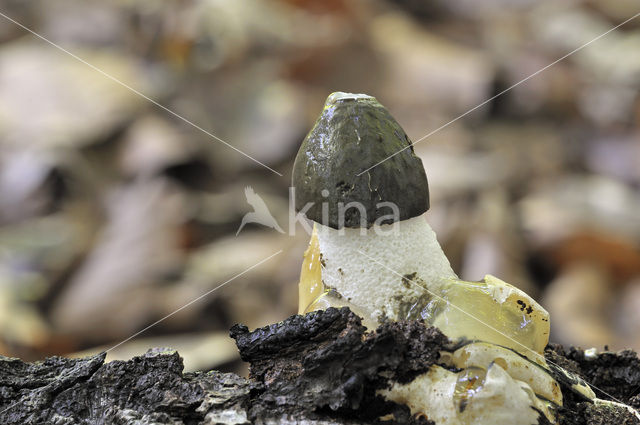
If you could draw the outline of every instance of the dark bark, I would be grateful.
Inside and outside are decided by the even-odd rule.
[[[347,309],[331,309],[302,316],[293,316],[283,322],[250,332],[245,326],[235,325],[231,332],[237,342],[242,358],[251,363],[249,379],[218,372],[183,373],[182,360],[174,350],[156,349],[127,361],[115,361],[105,364],[103,355],[81,359],[50,358],[42,362],[26,363],[16,359],[0,357],[0,424],[135,424],[300,423],[371,424],[383,416],[396,418],[392,423],[431,423],[423,417],[413,417],[406,406],[388,402],[376,396],[376,390],[387,386],[392,382],[408,382],[438,360],[439,351],[447,348],[447,340],[436,328],[429,328],[417,321],[387,323],[372,333],[366,333],[358,318]],[[637,357],[630,352],[602,354],[588,361],[581,350],[549,347],[547,356],[555,362],[581,375],[625,403],[634,404],[633,386],[639,384],[640,368]],[[572,397],[567,388],[563,388],[565,406],[560,413],[560,424],[633,424],[636,420],[621,409],[604,408]]]
[[[406,407],[388,402],[375,394],[376,390],[385,387],[392,381],[407,382],[419,374],[424,372],[438,359],[439,353],[448,339],[436,328],[428,328],[418,322],[394,322],[381,326],[376,333],[366,334],[359,318],[344,308],[311,313],[305,316],[295,316],[283,322],[250,332],[246,327],[236,325],[230,332],[236,340],[243,360],[251,362],[250,379],[260,384],[260,391],[255,394],[249,416],[254,420],[275,411],[295,417],[332,418],[339,422],[349,418],[372,423],[379,417],[392,414],[404,423],[416,422]]]
[[[144,355],[127,361],[116,361],[104,364],[104,354],[88,358],[76,360],[53,357],[41,362],[29,364],[16,359],[0,358],[0,413],[0,424],[138,424],[211,423],[242,423],[246,421],[245,410],[249,397],[250,383],[236,375],[216,372],[204,373],[182,373],[183,367],[182,361],[177,352],[170,350],[151,350]],[[222,420],[225,414],[240,421]]]

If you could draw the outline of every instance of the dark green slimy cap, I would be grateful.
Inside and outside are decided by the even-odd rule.
[[[312,204],[305,212],[309,219],[336,229],[343,227],[355,228],[372,226],[378,218],[385,217],[379,224],[389,224],[395,221],[408,219],[422,214],[429,209],[429,194],[427,178],[420,158],[415,155],[411,142],[405,132],[385,108],[372,96],[335,92],[328,97],[321,115],[302,143],[295,160],[293,171],[293,185],[295,189],[295,207],[298,212],[304,210],[308,203]],[[361,217],[359,209],[351,208],[344,210],[342,222],[339,216],[339,205],[346,206],[352,202],[363,205],[366,217]],[[392,212],[391,207],[377,207],[381,202],[391,202],[399,208],[399,215],[395,220],[388,218]],[[328,216],[323,219],[323,202],[328,206]],[[358,176],[363,171],[383,160],[385,161]]]

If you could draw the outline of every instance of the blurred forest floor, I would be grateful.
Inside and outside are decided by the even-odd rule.
[[[235,237],[242,216],[251,209],[243,197],[246,185],[262,196],[281,225],[288,222],[288,189],[294,153],[320,111],[327,95],[335,90],[375,95],[393,114],[414,141],[639,12],[637,3],[631,0],[562,2],[521,0],[353,1],[225,1],[211,0],[29,1],[5,0],[0,11],[284,175],[280,177],[0,16],[0,354],[32,359],[110,347],[279,250],[284,252],[109,353],[111,359],[143,353],[148,346],[173,346],[184,356],[188,369],[236,368],[237,353],[226,329],[238,321],[252,328],[283,319],[297,310],[297,279],[308,236],[299,228],[294,237],[251,224]],[[465,279],[479,280],[489,272],[530,292],[552,313],[552,341],[589,347],[640,347],[640,17],[414,146],[427,169],[432,199],[428,217],[455,269]]]

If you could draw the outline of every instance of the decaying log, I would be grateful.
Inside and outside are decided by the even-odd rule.
[[[347,309],[331,309],[302,316],[293,316],[282,322],[250,332],[245,326],[235,325],[230,334],[235,338],[243,360],[250,362],[250,378],[245,379],[233,374],[216,372],[183,373],[182,358],[172,349],[154,349],[130,360],[104,363],[104,354],[82,359],[49,358],[42,362],[26,363],[18,359],[0,357],[0,424],[235,424],[252,423],[368,424],[377,422],[381,417],[394,420],[383,423],[431,423],[423,415],[412,416],[408,407],[387,401],[376,395],[376,390],[387,387],[390,382],[408,382],[437,362],[439,351],[447,348],[449,341],[437,329],[425,326],[419,321],[387,323],[374,332],[366,333],[358,318]],[[547,351],[548,358],[581,375],[621,401],[639,407],[640,398],[634,395],[634,387],[640,386],[640,363],[634,352],[606,353],[588,359],[581,350],[550,346]],[[560,412],[560,424],[632,424],[637,422],[625,409],[606,409],[567,395],[564,408]]]

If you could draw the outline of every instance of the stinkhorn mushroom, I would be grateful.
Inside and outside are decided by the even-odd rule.
[[[486,276],[483,282],[466,282],[458,280],[424,216],[429,207],[429,190],[425,171],[407,135],[386,109],[374,97],[334,92],[328,99],[320,117],[301,145],[293,169],[296,209],[315,222],[309,248],[306,253],[300,282],[300,313],[331,305],[348,305],[364,315],[365,323],[375,325],[386,320],[421,318],[438,327],[451,338],[490,341],[513,349],[530,358],[530,350],[541,354],[548,341],[550,316],[538,303],[522,291],[492,276]],[[387,159],[361,175],[362,169]]]
[[[519,289],[490,275],[480,282],[466,282],[457,278],[424,216],[429,207],[429,190],[425,171],[407,135],[385,108],[372,96],[337,92],[330,95],[318,120],[301,145],[294,164],[295,209],[315,222],[309,246],[305,253],[299,284],[299,313],[330,307],[349,306],[371,330],[386,320],[420,319],[438,328],[459,345],[450,352],[443,352],[440,363],[410,383],[398,384],[379,393],[388,399],[408,405],[414,413],[422,413],[440,425],[477,424],[537,424],[541,414],[553,424],[556,409],[563,401],[558,381],[568,383],[579,396],[594,400],[595,394],[582,380],[545,361],[543,351],[548,342],[550,326],[549,315],[535,300]]]

